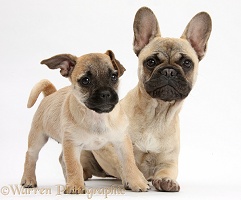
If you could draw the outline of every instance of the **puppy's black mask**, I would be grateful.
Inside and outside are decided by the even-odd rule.
[[[93,110],[98,113],[107,113],[113,110],[113,109],[118,102],[118,96],[116,92],[111,88],[110,87],[107,87],[103,88],[98,88],[88,99],[85,103],[85,104],[89,109]]]
[[[119,99],[116,91],[118,86],[118,75],[116,71],[114,70],[109,69],[108,72],[103,73],[99,72],[98,71],[98,76],[94,75],[91,71],[88,71],[85,75],[80,78],[79,83],[80,84],[82,89],[86,91],[87,97],[84,103],[86,107],[98,113],[107,113],[113,110],[113,109],[118,102]]]

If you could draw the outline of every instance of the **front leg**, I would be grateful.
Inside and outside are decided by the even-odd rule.
[[[169,161],[171,162],[166,162],[161,164],[157,166],[154,172],[154,176],[152,182],[153,186],[159,191],[170,192],[179,192],[180,188],[180,187],[177,181],[176,181],[178,170],[178,163],[173,161]]]
[[[74,144],[72,140],[65,140],[63,143],[63,156],[66,168],[66,183],[65,194],[84,194],[85,192],[84,182],[83,175],[83,169],[80,163],[80,159],[81,148],[75,144]]]
[[[118,157],[120,161],[121,169],[122,170],[120,174],[121,174],[122,181],[126,188],[127,189],[131,189],[132,191],[136,191],[140,192],[142,191],[146,191],[150,188],[148,184],[148,182],[140,171],[136,166],[134,157],[133,148],[129,135],[126,135],[126,136],[123,142],[119,142],[114,144],[115,149],[117,152]]]

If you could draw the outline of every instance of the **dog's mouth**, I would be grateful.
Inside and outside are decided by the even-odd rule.
[[[88,108],[100,114],[103,113],[107,113],[111,112],[114,108],[116,104],[104,104],[106,105],[94,106],[86,105]]]
[[[112,111],[117,103],[119,99],[117,94],[112,88],[108,88],[108,87],[106,88],[102,88],[95,90],[85,102],[86,107],[98,113],[107,113]]]
[[[152,79],[146,82],[144,85],[146,91],[152,98],[156,98],[161,100],[166,101],[181,100],[187,97],[191,90],[191,86],[190,85],[185,79],[186,78],[181,77],[173,79],[168,79],[165,77],[160,77],[158,78]]]
[[[151,98],[155,98],[160,99],[164,101],[168,101],[179,100],[183,99],[188,95],[184,95],[177,91],[176,89],[169,85],[166,85],[166,86],[159,88],[151,92],[149,92],[149,95],[153,97]]]

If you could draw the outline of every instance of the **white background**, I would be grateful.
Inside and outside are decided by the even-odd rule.
[[[241,38],[241,1],[213,1],[161,0],[157,1],[129,0],[104,0],[100,1],[88,0],[83,1],[77,0],[23,0],[19,1],[7,0],[0,0],[0,89],[1,93],[0,104],[0,189],[11,184],[20,184],[27,145],[28,133],[33,115],[39,102],[31,109],[27,109],[26,105],[29,93],[35,83],[44,78],[51,80],[59,88],[68,85],[69,81],[61,76],[58,70],[52,71],[40,64],[40,60],[62,53],[70,53],[78,56],[93,52],[104,52],[108,49],[113,50],[116,56],[127,70],[121,80],[120,91],[121,99],[137,82],[137,58],[132,50],[132,43],[133,35],[132,26],[135,13],[141,6],[148,6],[153,10],[158,19],[163,37],[180,37],[189,20],[198,12],[205,11],[211,15],[213,22],[213,28],[206,56],[200,63],[199,73],[196,85],[186,100],[180,115],[181,119],[181,148],[178,180],[182,190],[178,193],[159,193],[153,189],[146,193],[135,193],[127,191],[125,195],[114,195],[108,198],[113,199],[134,198],[143,199],[155,198],[162,199],[230,199],[234,200],[241,199],[241,106]],[[61,150],[61,146],[51,139],[40,153],[36,171],[38,184],[42,188],[51,187],[54,191],[55,185],[64,183],[64,179],[58,159]],[[109,187],[113,184],[120,184],[120,181],[96,180],[86,182],[87,187]],[[25,199],[58,198],[69,198],[68,194],[56,196],[53,191],[51,195],[23,195]],[[10,194],[5,196],[0,193],[0,199],[20,195],[13,195],[10,190]],[[87,199],[85,195],[78,196],[74,195],[70,198]],[[93,199],[104,199],[104,195],[94,195]]]

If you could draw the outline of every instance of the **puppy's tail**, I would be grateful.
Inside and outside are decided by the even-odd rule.
[[[49,80],[45,79],[42,80],[35,85],[31,91],[30,95],[28,100],[27,107],[30,108],[34,105],[40,93],[43,92],[44,96],[45,97],[57,91],[55,87]]]

